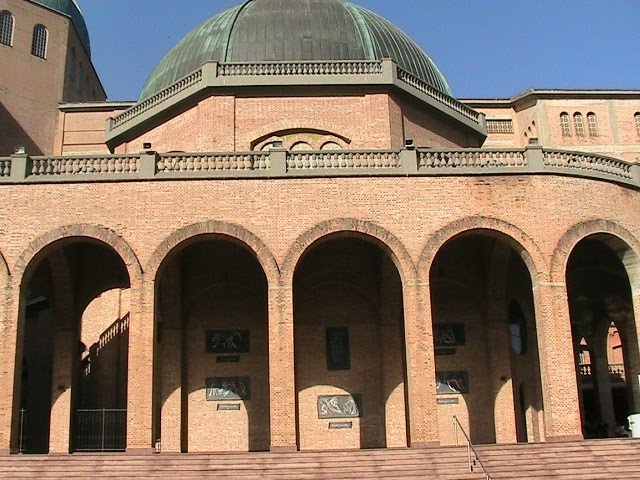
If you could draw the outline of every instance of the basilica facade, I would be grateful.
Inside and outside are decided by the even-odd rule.
[[[0,447],[6,453],[66,453],[106,450],[161,453],[322,450],[435,446],[455,443],[454,417],[475,443],[551,442],[609,435],[640,407],[639,360],[640,256],[640,91],[530,90],[506,99],[455,99],[444,76],[423,49],[393,24],[373,12],[343,0],[250,0],[208,18],[173,48],[155,68],[136,102],[108,102],[91,63],[87,29],[73,0],[0,0],[0,66],[19,63],[23,77],[1,74],[0,190],[4,202],[0,220]],[[24,82],[36,73],[56,88]]]

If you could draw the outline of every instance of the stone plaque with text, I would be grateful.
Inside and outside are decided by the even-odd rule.
[[[351,422],[330,422],[329,425],[329,429],[352,429],[353,427],[353,423]]]

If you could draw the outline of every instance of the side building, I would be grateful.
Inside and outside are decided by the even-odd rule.
[[[17,149],[24,149],[32,154],[51,154],[54,150],[54,140],[59,118],[58,106],[62,102],[103,102],[107,97],[92,63],[89,37],[85,22],[79,9],[73,0],[0,0],[0,126],[0,155],[14,154]]]

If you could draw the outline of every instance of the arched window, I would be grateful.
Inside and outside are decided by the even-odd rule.
[[[639,136],[640,134],[640,112],[636,112],[634,116],[636,129],[636,130]]]
[[[321,146],[321,150],[342,150],[342,148],[338,143],[330,141],[328,141]]]
[[[570,119],[569,114],[566,112],[562,112],[560,115],[560,120],[562,132],[562,136],[567,137],[571,136]]]
[[[33,34],[32,50],[31,53],[35,56],[44,59],[46,58],[48,36],[48,32],[45,26],[39,24],[34,27]]]
[[[526,354],[527,350],[528,333],[524,314],[518,302],[512,301],[509,307],[509,323],[510,343],[513,350],[516,354],[521,355]]]
[[[588,132],[590,137],[594,137],[598,136],[598,128],[596,115],[592,112],[588,112],[587,116]]]
[[[302,141],[301,141],[294,143],[291,148],[292,151],[301,151],[312,150],[312,148],[310,144],[306,142]]]
[[[584,128],[584,121],[583,116],[580,112],[576,112],[574,115],[574,124],[576,135],[579,137],[584,137],[585,133]]]
[[[4,10],[0,12],[0,44],[12,46],[13,40],[14,22],[14,18],[12,14],[8,10]]]

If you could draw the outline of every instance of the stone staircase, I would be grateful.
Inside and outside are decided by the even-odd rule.
[[[640,439],[609,439],[607,440],[592,440],[580,442],[486,446],[477,446],[476,450],[490,474],[493,480],[507,479],[536,480],[566,479],[595,480],[627,480],[640,479]]]
[[[484,476],[477,473],[469,473],[466,447],[427,450],[403,449],[321,452],[226,454],[166,454],[142,456],[132,455],[97,455],[39,456],[24,455],[0,457],[0,479],[68,479],[72,478],[95,479],[109,478],[128,479],[199,479],[203,478],[231,480],[272,479],[292,480],[321,479],[383,479],[484,480]]]
[[[468,472],[467,447],[444,447],[425,450],[402,449],[325,452],[224,454],[162,454],[158,455],[86,454],[55,456],[16,455],[0,457],[0,479],[67,479],[71,478],[102,479],[110,478],[127,479],[245,479],[287,480],[326,479],[336,480],[368,479],[487,480],[478,465],[475,472]],[[626,480],[640,479],[640,440],[623,439],[564,443],[487,446],[475,447],[494,480],[506,479],[531,480],[535,479]]]

